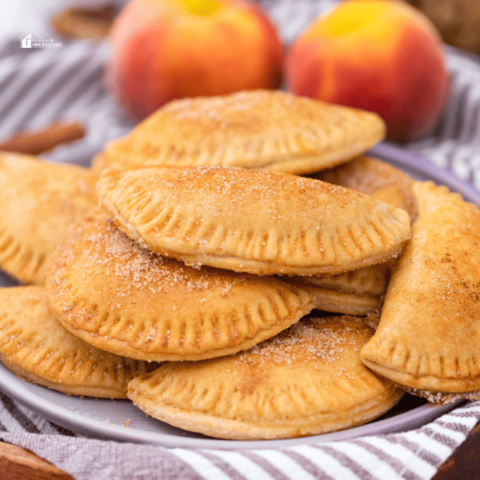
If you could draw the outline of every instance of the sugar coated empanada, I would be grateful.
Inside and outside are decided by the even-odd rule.
[[[313,318],[301,321],[277,336],[258,345],[252,349],[232,356],[199,362],[175,362],[166,364],[149,374],[137,378],[130,382],[128,395],[135,405],[151,416],[177,427],[215,437],[239,440],[254,439],[269,439],[304,436],[348,428],[363,424],[385,413],[399,401],[403,393],[387,380],[377,377],[360,362],[359,351],[372,335],[374,331],[357,317],[327,317],[320,319]]]
[[[28,381],[71,395],[78,395],[113,398],[126,398],[128,382],[136,376],[144,374],[153,369],[153,365],[140,361],[132,360],[97,349],[68,332],[56,319],[49,309],[44,288],[38,286],[0,288],[0,360],[9,370]]]
[[[30,156],[8,153],[0,153],[0,268],[23,283],[44,284],[48,259],[59,243],[72,220],[97,203],[94,186],[93,176],[89,170],[75,165],[47,162]]]
[[[156,166],[127,171],[109,170],[104,172],[97,188],[103,206],[114,219],[116,225],[132,238],[159,254],[172,257],[191,265],[204,265],[261,275],[338,273],[381,262],[398,253],[410,234],[410,218],[406,212],[357,192],[308,178],[286,174],[238,168]]]
[[[340,164],[364,152],[385,137],[385,126],[383,120],[376,114],[299,97],[280,91],[258,90],[241,92],[218,97],[190,98],[171,102],[150,116],[125,137],[112,141],[96,159],[93,166],[97,170],[112,166],[120,169],[159,164],[231,166],[262,169],[300,174],[309,173]]]
[[[475,206],[463,201],[460,195],[449,192],[446,187],[439,187],[430,182],[414,184],[414,189],[419,209],[419,216],[412,228],[412,238],[407,244],[389,283],[378,329],[375,335],[362,350],[362,359],[369,368],[413,393],[426,397],[432,401],[450,401],[458,397],[478,399],[480,394],[480,210]]]
[[[52,310],[64,326],[73,333],[96,347],[133,358],[147,360],[197,360],[231,354],[249,348],[289,327],[314,308],[314,298],[303,290],[276,278],[256,276],[206,268],[194,269],[172,259],[163,258],[141,247],[112,225],[96,211],[73,225],[64,241],[53,255],[47,279],[47,289]]]

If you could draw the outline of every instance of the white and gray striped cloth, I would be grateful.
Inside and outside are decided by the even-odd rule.
[[[480,418],[480,402],[469,404],[444,415],[435,421],[418,429],[403,433],[369,436],[347,441],[302,445],[281,449],[221,450],[191,450],[183,448],[166,448],[81,438],[50,423],[7,397],[0,394],[0,428],[9,432],[0,432],[0,439],[28,449],[53,463],[79,480],[305,480],[426,480],[432,478],[438,469],[464,439]]]
[[[355,440],[278,449],[239,450],[235,451],[171,449],[87,439],[54,425],[6,396],[0,393],[0,439],[30,449],[71,474],[78,480],[149,479],[267,480],[320,479],[337,480],[430,479],[466,436],[480,418],[480,401],[458,408],[422,428],[408,432],[359,438]],[[93,154],[102,149],[106,142],[127,132],[132,126],[104,90],[102,84],[102,69],[108,53],[106,45],[94,45],[84,42],[72,43],[57,49],[21,51],[19,38],[0,46],[0,139],[23,129],[35,129],[59,119],[85,120],[88,130],[87,138],[57,149],[47,156],[53,160],[88,164]],[[431,136],[405,148],[422,151],[438,165],[447,167],[460,177],[472,181],[480,190],[480,59],[447,47],[446,53],[452,76],[452,93],[447,112]],[[264,4],[279,26],[286,41],[291,42],[313,17],[336,2],[332,0],[264,0]]]

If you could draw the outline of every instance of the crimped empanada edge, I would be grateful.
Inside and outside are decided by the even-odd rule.
[[[288,156],[284,159],[280,159],[276,158],[269,163],[265,163],[257,166],[255,165],[250,166],[242,165],[228,165],[231,166],[238,166],[246,168],[253,168],[297,175],[308,175],[343,164],[361,154],[382,140],[384,136],[383,129],[369,137],[349,143],[342,148],[333,149],[306,156],[303,155],[296,157],[292,155]]]
[[[252,244],[257,248],[264,236],[273,232],[243,232],[248,239],[233,245],[228,232],[210,219],[202,224],[204,229],[208,226],[217,231],[209,241],[200,236],[198,225],[192,232],[184,214],[174,216],[177,229],[190,229],[187,238],[178,238],[186,232],[175,233],[174,237],[163,231],[171,222],[166,225],[158,225],[158,217],[170,212],[169,208],[159,200],[143,202],[140,210],[138,206],[138,192],[129,194],[135,198],[134,206],[129,205],[130,213],[110,199],[113,194],[105,178],[97,187],[101,204],[113,219],[114,225],[131,238],[154,252],[163,256],[174,258],[188,265],[206,265],[218,268],[260,275],[300,275],[337,274],[383,262],[399,253],[405,243],[410,237],[410,219],[406,211],[388,206],[394,219],[387,222],[388,230],[385,226],[385,212],[378,212],[368,223],[380,240],[373,240],[367,236],[370,245],[358,246],[359,233],[354,234],[348,227],[343,228],[351,243],[344,238],[325,256],[322,250],[312,247],[311,242],[297,245],[296,249],[302,253],[286,255],[284,251],[292,246],[287,241],[287,245],[277,245],[274,259],[271,251],[248,251]],[[146,223],[135,225],[130,218],[138,214],[137,210],[146,211],[155,210],[155,217]],[[272,242],[278,243],[284,241],[283,236],[274,232]],[[297,232],[302,238],[306,238],[306,232]],[[154,237],[149,232],[156,224]],[[382,225],[382,233],[378,233],[377,226]],[[351,252],[350,245],[354,245],[354,253]],[[131,184],[123,189],[130,191]],[[341,238],[341,233],[337,231],[336,235]],[[317,238],[313,241],[321,243]]]
[[[41,253],[35,252],[27,245],[25,241],[21,242],[3,229],[0,234],[0,268],[8,274],[19,281],[24,284],[28,284],[45,285],[47,264],[51,252],[43,252]]]
[[[130,238],[156,254],[181,261],[188,266],[201,265],[243,273],[248,273],[261,276],[282,275],[303,275],[338,274],[384,262],[399,255],[408,239],[393,246],[389,249],[347,264],[311,266],[307,265],[290,266],[285,264],[278,266],[278,261],[256,260],[245,259],[231,255],[227,256],[203,254],[196,252],[188,253],[196,248],[185,244],[181,250],[175,240],[168,242],[176,248],[173,249],[164,243],[163,245],[154,244],[143,237],[134,226],[123,218],[116,207],[103,197],[101,203],[105,210],[112,216],[113,224]]]
[[[412,394],[424,397],[433,402],[437,395],[440,403],[449,403],[459,398],[474,399],[480,399],[480,376],[469,379],[440,378],[433,375],[425,375],[417,376],[381,365],[365,357],[361,352],[360,356],[363,364],[377,374]]]
[[[97,386],[98,387],[53,382],[45,378],[31,372],[8,360],[7,356],[0,352],[0,360],[5,367],[17,376],[29,382],[58,391],[67,395],[76,396],[85,396],[102,398],[121,399],[127,399],[127,388],[123,390]]]
[[[337,412],[320,413],[316,415],[300,416],[291,420],[290,425],[286,422],[278,424],[273,422],[266,425],[259,425],[258,419],[254,418],[250,421],[228,419],[194,411],[186,411],[170,405],[164,405],[146,397],[136,390],[135,379],[129,383],[128,396],[135,406],[154,418],[179,428],[217,438],[236,440],[261,440],[299,437],[325,433],[350,428],[364,424],[379,417],[395,406],[403,396],[403,391],[390,385],[384,395],[373,398],[367,403],[350,409]],[[301,426],[297,425],[301,420]]]
[[[240,351],[250,349],[259,343],[272,337],[291,326],[312,310],[307,311],[299,310],[293,318],[273,326],[271,328],[260,330],[255,337],[251,337],[236,345],[231,347],[221,347],[198,353],[191,353],[185,354],[162,352],[145,352],[132,346],[127,342],[103,335],[94,334],[82,329],[77,329],[71,326],[52,305],[51,310],[63,327],[76,336],[93,346],[102,350],[118,355],[137,360],[152,361],[160,362],[167,361],[194,361],[210,359],[234,354]]]
[[[208,348],[204,351],[185,353],[177,353],[165,351],[146,352],[132,346],[128,341],[120,340],[105,334],[93,333],[83,329],[73,327],[61,312],[57,310],[55,304],[62,301],[62,297],[55,292],[55,287],[47,282],[47,296],[51,311],[64,328],[86,342],[100,349],[122,356],[138,360],[153,361],[168,361],[201,360],[233,354],[253,347],[262,341],[272,337],[291,326],[312,310],[315,305],[315,299],[310,293],[293,285],[285,284],[285,287],[295,300],[295,304],[288,307],[288,313],[283,320],[272,325],[264,324],[267,328],[259,329],[253,337],[247,337],[242,341],[234,345],[226,347]],[[80,307],[84,315],[94,322],[100,320],[103,324],[110,314],[108,310],[101,309],[95,304],[90,307]],[[75,307],[69,311],[69,315],[76,316]],[[141,320],[136,317],[131,319],[133,323]],[[289,289],[298,290],[296,292]]]
[[[168,161],[164,154],[158,154],[155,160],[140,158],[135,162],[129,162],[124,159],[136,158],[134,153],[125,155],[125,138],[116,140],[101,153],[96,156],[92,164],[92,169],[98,173],[103,169],[112,167],[122,170],[127,170],[133,167],[160,165],[205,166],[216,166],[249,168],[301,175],[307,175],[342,164],[367,151],[385,137],[385,126],[372,116],[368,121],[371,129],[367,129],[364,124],[357,135],[350,138],[342,145],[330,145],[328,141],[323,145],[317,147],[318,151],[305,154],[291,147],[293,140],[284,142],[284,149],[289,150],[287,154],[278,154],[272,153],[268,156],[257,155],[252,159],[243,159],[241,153],[236,155],[229,150],[229,154],[224,154],[221,158],[215,157],[215,161],[211,161],[212,156],[208,157],[210,161],[204,161],[205,155],[199,154],[195,156],[187,153],[178,160],[178,156],[171,156],[176,161]],[[120,150],[120,161],[111,160],[117,159],[116,150]],[[169,148],[164,149],[170,153]],[[240,144],[238,150],[242,149]],[[234,150],[235,146],[230,147]]]
[[[149,243],[147,243],[149,249],[161,255],[177,259],[190,266],[195,265],[206,265],[212,267],[263,276],[276,275],[306,275],[329,274],[338,274],[380,263],[399,254],[400,254],[406,241],[394,246],[390,250],[376,254],[348,264],[316,266],[293,266],[283,265],[279,267],[277,262],[271,261],[245,260],[240,257],[199,254],[178,253],[178,252],[167,248],[162,249],[163,253],[160,253],[159,249]]]
[[[309,285],[316,287],[330,289],[348,293],[353,293],[357,295],[367,295],[377,297],[384,295],[387,287],[393,262],[389,259],[381,263],[375,264],[369,267],[349,271],[336,275],[294,276],[290,278],[291,281]],[[380,270],[382,277],[380,280],[378,271],[365,273],[367,269]]]

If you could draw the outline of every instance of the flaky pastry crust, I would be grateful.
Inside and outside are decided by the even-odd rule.
[[[283,277],[289,282],[309,291],[316,299],[316,308],[325,311],[350,315],[365,315],[379,312],[383,302],[383,296],[386,290],[393,261],[386,262],[335,275],[320,275]]]

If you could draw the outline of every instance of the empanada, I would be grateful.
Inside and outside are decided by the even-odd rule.
[[[480,213],[476,206],[464,202],[458,194],[450,193],[446,187],[439,187],[430,182],[414,184],[419,211],[419,216],[412,228],[412,238],[407,244],[389,283],[378,329],[375,335],[363,349],[361,354],[363,362],[374,371],[400,385],[412,393],[426,397],[431,401],[450,401],[458,397],[478,399],[480,395]]]
[[[23,283],[44,284],[48,259],[61,240],[72,220],[97,203],[95,193],[93,176],[89,170],[75,165],[49,162],[25,155],[6,153],[0,153],[0,268]]]
[[[416,217],[417,211],[416,203],[412,187],[415,180],[404,172],[385,162],[371,157],[361,156],[349,162],[339,166],[316,173],[312,177],[323,181],[355,190],[368,195],[402,209],[406,210],[410,215],[413,220]]]
[[[317,299],[316,308],[324,311],[354,315],[366,315],[380,310],[389,279],[392,262],[387,262],[335,275],[322,275],[285,277],[286,280],[310,292]]]
[[[385,413],[399,401],[403,393],[389,382],[374,375],[360,362],[359,351],[372,335],[374,331],[357,317],[325,317],[327,318],[302,320],[284,332],[250,350],[232,356],[200,362],[169,363],[148,374],[130,381],[128,395],[135,405],[151,416],[177,427],[215,437],[239,440],[248,439],[268,439],[305,436],[353,427],[367,422]]]
[[[150,116],[125,137],[109,143],[102,154],[96,157],[93,167],[97,170],[107,167],[115,167],[121,169],[158,164],[232,166],[262,169],[300,174],[310,173],[342,163],[364,152],[385,137],[385,124],[376,114],[299,97],[280,91],[258,90],[241,92],[219,97],[191,98],[171,102]]]
[[[0,288],[0,360],[9,370],[28,381],[71,395],[80,395],[113,398],[126,398],[127,383],[136,376],[145,374],[155,367],[145,362],[127,359],[98,349],[81,340],[64,329],[49,310],[44,288],[38,286]]]
[[[96,347],[132,358],[147,360],[197,360],[231,354],[249,348],[289,327],[314,308],[314,299],[306,292],[279,279],[241,274],[206,268],[194,269],[172,259],[165,259],[141,247],[111,225],[97,211],[75,223],[64,241],[53,255],[47,279],[47,291],[52,310],[64,326],[73,333]]]
[[[338,273],[384,261],[399,252],[410,233],[410,218],[406,212],[357,192],[308,178],[286,174],[238,168],[157,166],[123,172],[116,170],[106,170],[96,188],[103,206],[114,219],[116,225],[132,238],[159,254],[173,257],[190,265],[204,265],[261,275]]]

